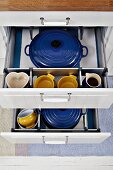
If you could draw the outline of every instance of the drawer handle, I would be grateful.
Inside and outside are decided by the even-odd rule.
[[[63,141],[45,141],[44,145],[45,144],[66,144],[65,141],[61,140]]]
[[[44,21],[46,20],[42,17],[40,18],[41,22],[41,25],[55,25],[59,24],[62,25],[69,25],[70,19],[71,18],[67,17],[65,22],[52,22]]]
[[[46,97],[45,99],[44,94],[45,93],[40,93],[42,103],[43,102],[47,102],[54,103],[65,102],[69,102],[71,99],[71,93],[68,93],[67,97],[63,98],[59,97]]]
[[[50,140],[46,141],[45,138],[45,136],[42,136],[43,144],[68,144],[68,137],[67,135],[65,140]]]

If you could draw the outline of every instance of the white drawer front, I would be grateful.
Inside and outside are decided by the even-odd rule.
[[[9,142],[17,144],[18,143],[35,143],[52,144],[63,144],[80,143],[99,143],[103,142],[106,139],[112,134],[108,133],[22,133],[6,132],[2,132],[1,134],[1,138],[2,137],[9,141]]]
[[[8,88],[4,89],[0,89],[0,105],[4,108],[109,108],[110,106],[113,102],[113,89],[102,88],[94,89],[88,88],[82,89],[84,88],[72,89],[34,89],[30,88],[18,89],[11,89]]]
[[[43,11],[39,12],[33,11],[28,12],[30,11],[22,12],[0,12],[0,25],[9,26],[33,26],[31,25],[37,26],[41,26],[40,18],[43,17],[44,17],[45,21],[45,26],[66,26],[66,22],[65,21],[66,17],[70,17],[70,21],[69,26],[98,26],[113,26],[113,19],[112,21],[113,16],[113,12],[87,12],[79,11],[71,12],[65,11],[61,12],[51,11],[47,12]]]
[[[42,135],[34,133],[17,133],[5,132],[1,132],[1,135],[0,136],[4,138],[10,142],[13,143],[17,144],[20,143],[43,143],[43,140]]]
[[[81,133],[83,134],[80,133],[78,134],[73,134],[75,135],[71,134],[70,135],[68,141],[68,143],[72,144],[73,143],[82,143],[80,144],[85,143],[89,144],[94,143],[100,143],[107,139],[109,137],[110,137],[111,134],[109,133]]]

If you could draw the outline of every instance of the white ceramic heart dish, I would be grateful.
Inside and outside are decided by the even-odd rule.
[[[6,83],[9,88],[24,88],[26,86],[29,81],[29,77],[26,73],[22,72],[18,73],[16,72],[12,72],[7,75],[5,81],[6,79]]]

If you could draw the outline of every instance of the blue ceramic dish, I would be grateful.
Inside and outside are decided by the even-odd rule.
[[[74,128],[78,123],[80,119],[82,114],[82,110],[80,109],[42,109],[41,112],[42,117],[43,115],[43,119],[46,125],[50,128],[63,129],[67,129]]]
[[[58,30],[53,29],[55,30],[47,30],[42,32],[34,37],[35,38],[31,41],[30,45],[26,45],[25,50],[25,54],[30,57],[31,60],[36,67],[49,68],[59,68],[76,67],[79,63],[82,57],[83,57],[87,56],[88,52],[88,48],[85,46],[81,45],[80,41],[74,36],[69,33],[69,32],[63,30],[57,29]],[[86,53],[87,54],[83,54],[83,49],[85,49]],[[27,52],[28,50],[28,54]]]

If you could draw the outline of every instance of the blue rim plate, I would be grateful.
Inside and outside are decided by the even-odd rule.
[[[41,116],[42,114],[45,124],[46,122],[48,127],[49,126],[51,128],[63,129],[67,129],[75,127],[78,123],[80,119],[82,114],[82,110],[80,109],[42,109],[41,112]]]
[[[25,49],[25,51],[26,55],[30,56],[31,61],[33,62],[36,67],[56,68],[65,67],[72,67],[78,64],[83,56],[85,56],[88,54],[88,50],[87,47],[81,45],[80,41],[75,37],[70,34],[69,32],[62,30],[46,30],[35,36],[35,37],[31,42],[31,44],[26,46]],[[86,50],[86,55],[83,55],[83,48],[87,49]],[[27,55],[27,49],[29,46],[29,52]]]

